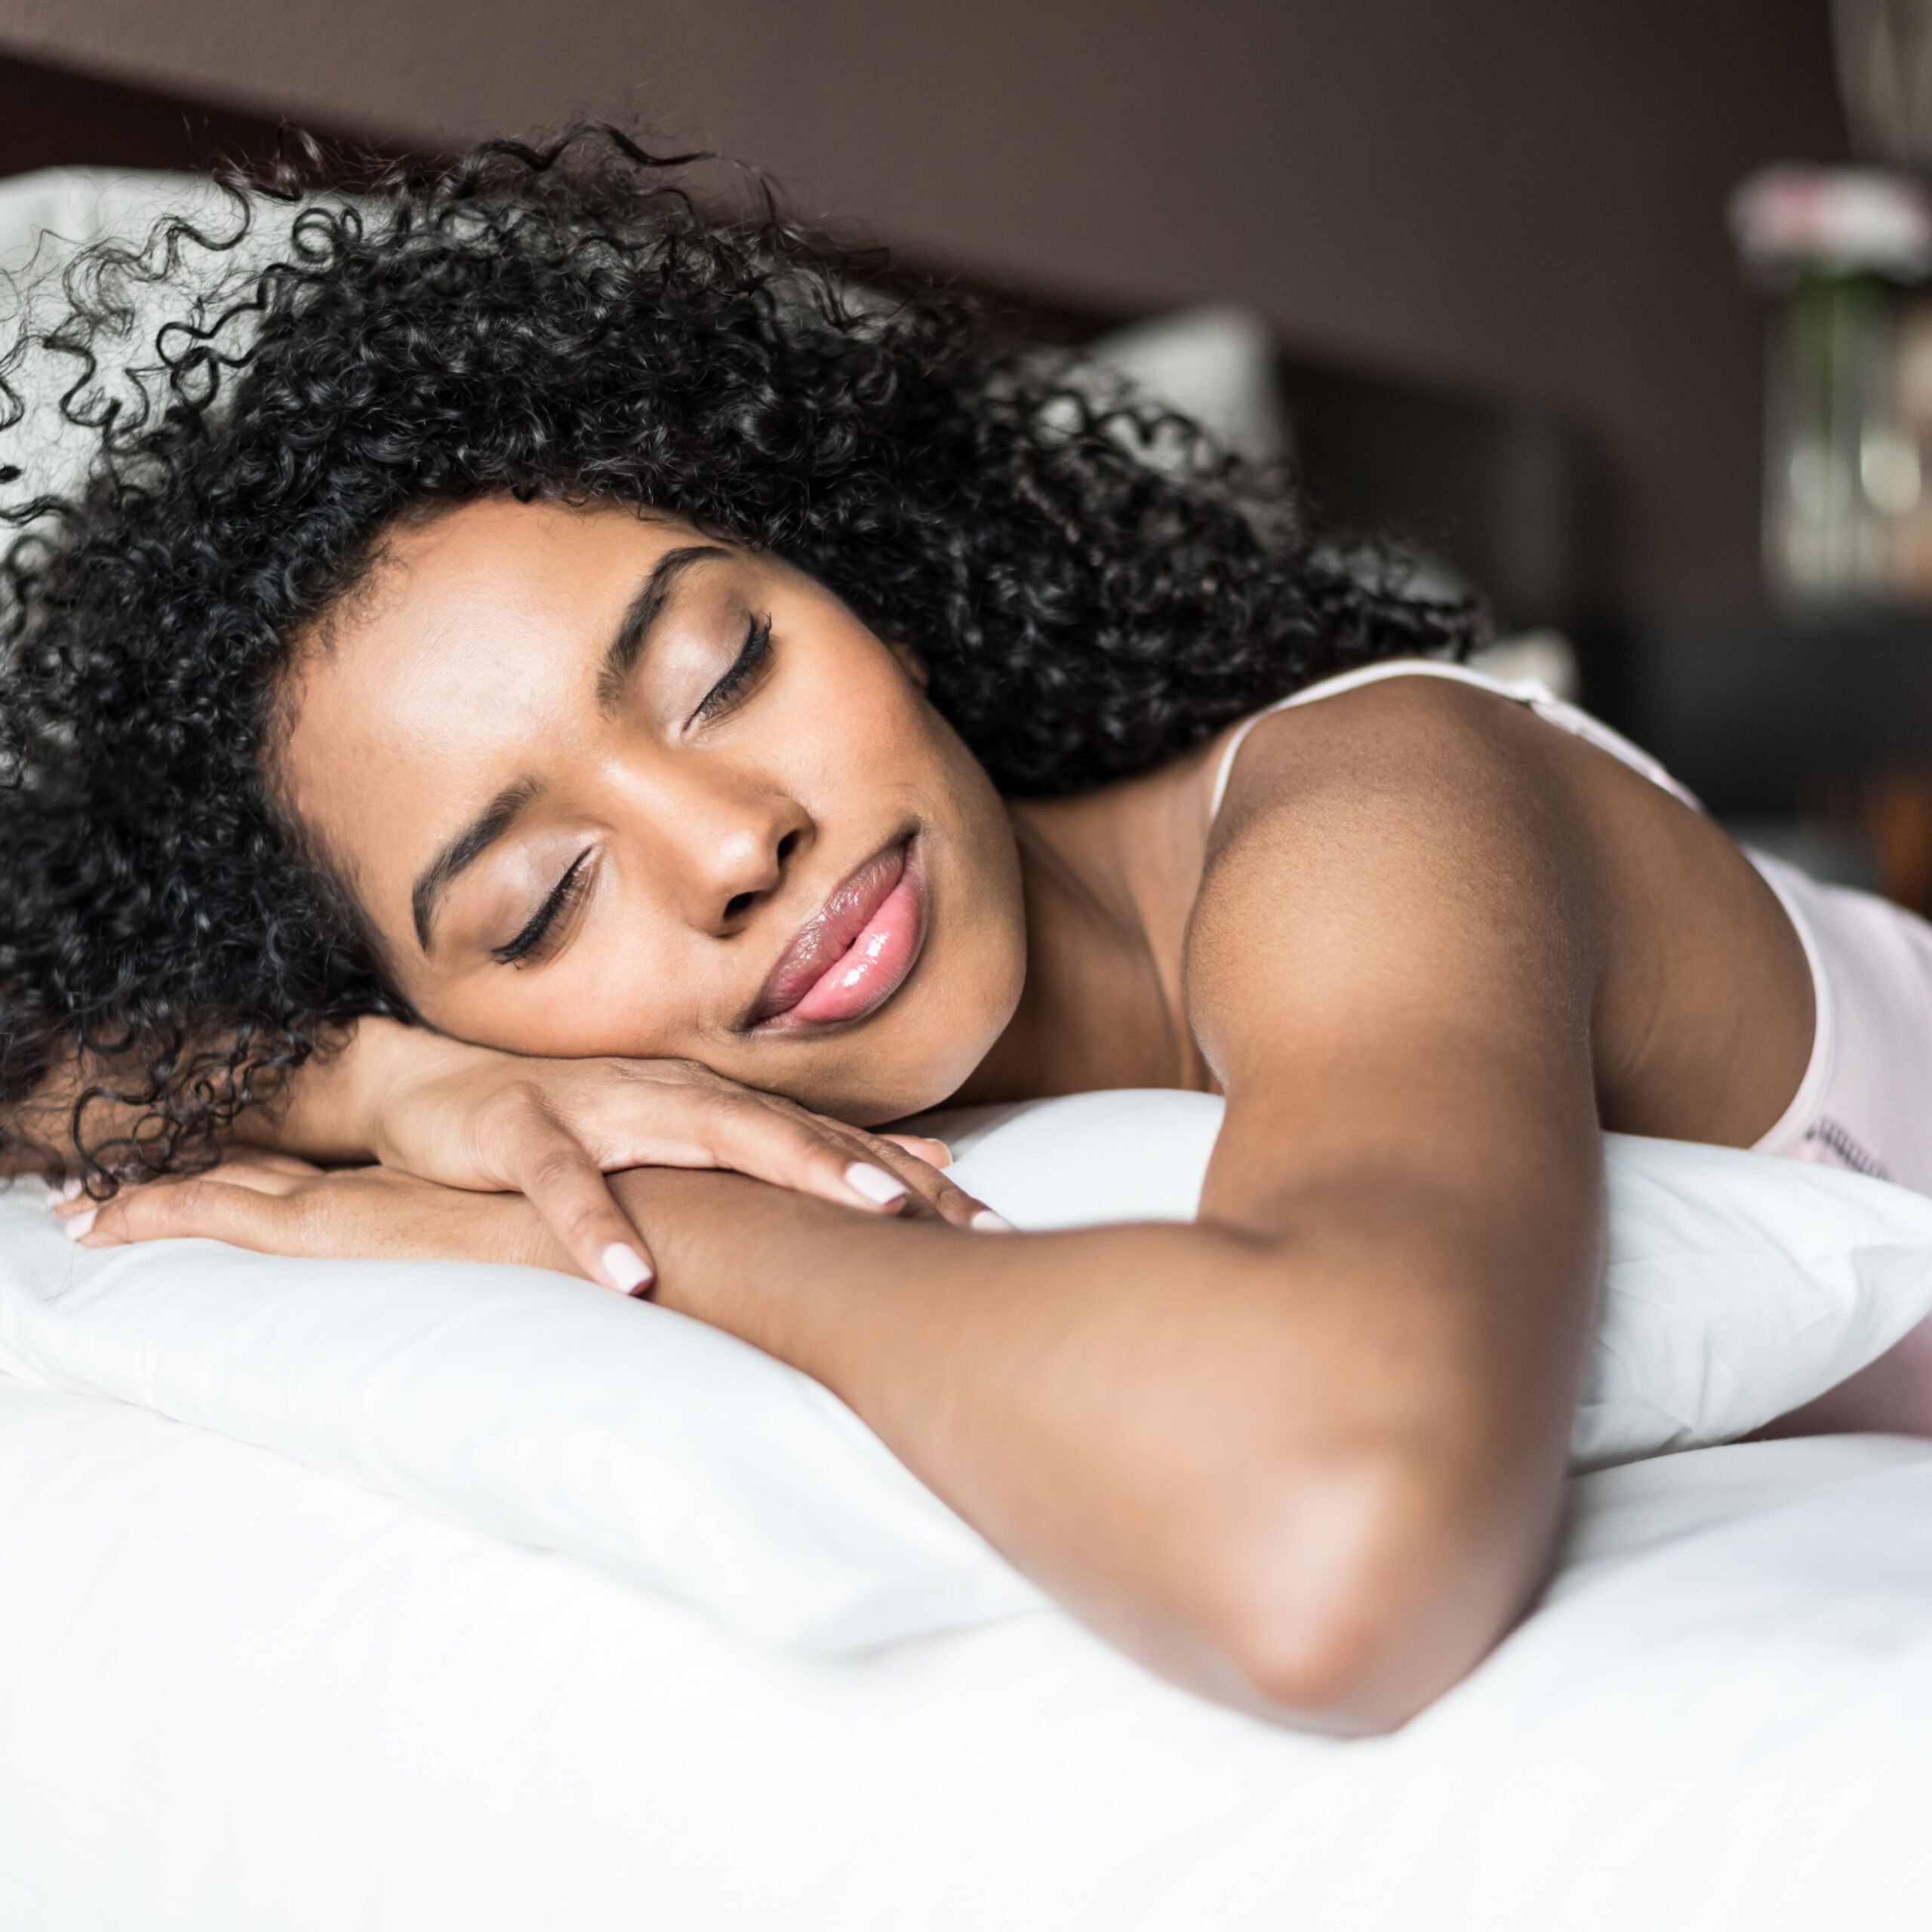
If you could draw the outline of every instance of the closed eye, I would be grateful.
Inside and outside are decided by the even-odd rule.
[[[502,964],[510,965],[540,961],[549,952],[554,930],[579,899],[588,877],[584,869],[592,849],[588,848],[574,860],[533,916],[509,943],[492,949],[492,956]]]
[[[688,721],[692,725],[725,714],[749,694],[768,660],[771,644],[771,623],[769,618],[749,620],[746,638],[734,661],[703,698]]]

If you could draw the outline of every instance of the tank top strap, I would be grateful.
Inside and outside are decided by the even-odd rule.
[[[1427,676],[1469,685],[1525,706],[1555,726],[1595,746],[1701,813],[1702,802],[1653,758],[1608,726],[1560,698],[1537,680],[1504,681],[1464,666],[1427,659],[1392,659],[1358,668],[1304,688],[1241,721],[1223,752],[1211,798],[1211,817],[1217,814],[1229,781],[1236,755],[1253,727],[1269,715],[1395,677]]]

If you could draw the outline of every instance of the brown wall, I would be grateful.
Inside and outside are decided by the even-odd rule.
[[[1823,0],[0,0],[0,49],[390,138],[447,143],[544,123],[577,108],[624,113],[741,152],[783,177],[809,211],[866,218],[881,234],[1011,280],[1137,302],[1233,297],[1256,303],[1306,348],[1389,370],[1559,405],[1586,421],[1606,446],[1619,486],[1621,588],[1638,611],[1667,615],[1736,607],[1755,596],[1758,313],[1736,277],[1721,221],[1725,191],[1761,159],[1841,152]]]

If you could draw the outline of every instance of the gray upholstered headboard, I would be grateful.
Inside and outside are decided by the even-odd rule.
[[[1297,463],[1310,492],[1333,518],[1346,525],[1393,530],[1447,561],[1489,598],[1504,629],[1548,626],[1564,631],[1578,648],[1586,703],[1616,721],[1622,715],[1617,614],[1606,606],[1603,586],[1613,579],[1603,549],[1615,529],[1600,463],[1583,432],[1558,414],[1340,365],[1278,343],[1273,367]],[[157,93],[0,57],[0,177],[60,166],[145,170],[202,170],[220,158],[260,158],[274,152],[281,131],[274,122]],[[1144,318],[1060,294],[997,287],[912,255],[884,268],[883,279],[900,287],[941,280],[986,298],[1001,326],[1043,343],[1083,343]]]

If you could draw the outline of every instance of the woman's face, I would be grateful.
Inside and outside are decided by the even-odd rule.
[[[277,776],[285,799],[364,906],[400,986],[426,1020],[457,1038],[535,1055],[682,1057],[854,1121],[884,1121],[942,1100],[964,1080],[1004,1027],[1019,998],[1025,962],[1018,868],[1009,820],[984,771],[926,700],[915,662],[875,637],[837,598],[798,571],[654,516],[491,499],[395,528],[369,582],[298,655]]]

